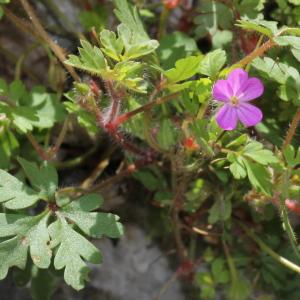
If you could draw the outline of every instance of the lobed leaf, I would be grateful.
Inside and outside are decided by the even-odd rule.
[[[40,198],[38,193],[25,185],[20,181],[16,178],[8,173],[0,169],[0,203],[4,203],[4,206],[9,209],[21,209],[29,207],[35,204]]]

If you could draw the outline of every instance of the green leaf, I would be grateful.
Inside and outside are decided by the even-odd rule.
[[[82,40],[81,42],[82,48],[78,48],[80,56],[70,55],[69,54],[69,58],[65,63],[70,65],[74,67],[88,72],[94,75],[96,75],[100,77],[104,75],[104,74],[107,70],[107,65],[105,61],[104,57],[101,51],[98,47],[94,46],[94,48],[89,42]]]
[[[296,5],[300,5],[300,0],[288,0],[289,3]]]
[[[223,48],[231,42],[233,38],[233,34],[232,31],[226,30],[217,30],[213,36],[212,37],[212,41],[213,47],[214,49],[218,49]]]
[[[212,207],[210,208],[209,213],[208,222],[211,224],[213,224],[219,221],[225,221],[230,218],[231,214],[232,208],[231,202],[229,197],[224,198],[220,196],[216,199],[216,200]]]
[[[255,163],[249,160],[243,159],[243,162],[246,167],[247,171],[248,177],[253,187],[267,195],[272,195],[272,185],[270,179],[270,174],[266,168],[266,167],[257,163]]]
[[[174,83],[185,80],[193,76],[197,73],[199,69],[199,65],[202,59],[202,56],[192,56],[178,60],[175,64],[175,68],[173,68],[167,71],[166,70],[164,74],[168,79],[169,83]]]
[[[31,185],[40,191],[40,196],[44,196],[48,198],[53,197],[58,185],[58,177],[56,169],[48,163],[46,162],[39,168],[36,163],[30,162],[22,158],[18,158],[18,161],[21,165],[27,177],[29,178]]]
[[[111,78],[116,81],[117,81],[117,84],[121,85],[136,92],[142,93],[146,93],[146,88],[147,88],[145,80],[141,77],[142,68],[142,64],[140,62],[128,61],[124,61],[116,64],[112,73],[111,74]]]
[[[64,217],[71,220],[86,234],[90,236],[95,238],[99,238],[104,235],[113,238],[119,238],[123,234],[123,230],[122,225],[118,222],[119,218],[118,216],[110,213],[94,212],[89,212],[98,208],[102,205],[103,201],[102,197],[96,194],[91,194],[83,196],[68,204],[62,208],[61,213]]]
[[[289,167],[294,167],[300,164],[300,148],[296,151],[294,147],[291,145],[287,145],[289,146],[285,147],[283,151],[284,157]]]
[[[258,17],[259,12],[263,10],[264,6],[264,4],[266,0],[240,0],[239,3],[236,8],[239,12],[241,16],[246,16],[250,18],[254,18]]]
[[[238,277],[233,280],[228,293],[228,299],[235,300],[248,300],[251,293],[251,287],[248,281],[241,276],[239,274]]]
[[[246,30],[255,31],[260,33],[269,37],[272,37],[273,35],[273,34],[272,30],[268,28],[261,25],[260,26],[260,22],[256,20],[238,20],[237,26],[242,28]]]
[[[16,137],[12,131],[7,128],[4,128],[0,134],[0,168],[3,169],[8,169],[10,165],[10,160],[13,155],[15,151],[15,150],[19,148],[19,143]]]
[[[161,124],[161,126],[157,134],[157,140],[159,144],[162,148],[166,150],[173,146],[176,142],[176,139],[177,135],[171,120],[169,119],[164,119]]]
[[[294,47],[291,51],[295,58],[300,62],[300,49],[295,49]]]
[[[173,67],[178,60],[192,55],[199,52],[197,45],[194,39],[185,34],[177,31],[170,34],[164,35],[160,40],[160,45],[157,51],[160,61],[164,70],[169,69]]]
[[[99,130],[95,116],[85,110],[77,103],[69,101],[65,101],[64,104],[66,108],[66,109],[69,113],[73,113],[77,117],[78,123],[88,131],[94,134],[98,132]],[[66,94],[67,98],[72,100],[73,101],[75,100],[71,94]]]
[[[230,167],[229,168],[235,179],[240,179],[245,178],[247,174],[245,166],[241,157],[242,156],[231,155],[233,156],[228,155],[228,160],[231,161]]]
[[[136,7],[133,8],[128,2],[127,0],[114,0],[114,1],[116,8],[114,11],[118,19],[132,31],[135,35],[135,41],[139,42],[149,40],[149,38],[143,26],[143,24],[137,12],[137,11]]]
[[[214,260],[211,265],[212,274],[214,278],[214,281],[218,283],[228,283],[230,278],[230,274],[225,265],[225,261],[224,259],[219,257]]]
[[[215,78],[217,74],[222,68],[224,65],[226,61],[226,53],[224,50],[218,49],[207,54],[201,62],[199,72],[212,78]]]
[[[63,216],[59,216],[58,220],[49,226],[49,232],[52,239],[52,247],[59,245],[54,260],[54,266],[56,270],[64,269],[64,278],[67,284],[73,287],[74,289],[79,290],[83,288],[88,275],[89,269],[86,264],[85,261],[97,264],[101,262],[101,255],[98,249],[81,235],[74,230],[67,222]]]
[[[208,34],[214,36],[218,29],[230,29],[232,25],[233,19],[233,15],[231,9],[225,4],[218,1],[204,0],[200,2],[198,12],[199,10],[199,14],[194,20],[197,26],[196,29],[196,35],[201,38],[206,36]]]
[[[298,81],[300,77],[298,72],[296,68],[287,65],[287,64],[274,62],[274,60],[268,57],[263,58],[265,59],[257,58],[252,62],[252,66],[256,68],[258,70],[264,73],[266,78],[270,79],[270,78],[276,81],[281,84],[285,84],[288,79],[290,77]]]
[[[102,5],[95,5],[92,11],[83,10],[79,12],[79,20],[83,27],[84,27],[85,31],[89,31],[94,27],[95,27],[97,31],[103,29],[106,25],[108,17],[108,10]]]
[[[27,260],[27,254],[29,249],[31,258],[34,264],[40,268],[48,268],[50,264],[52,253],[49,247],[49,240],[50,240],[47,228],[47,223],[49,214],[43,214],[33,217],[23,217],[4,214],[0,214],[0,222],[1,226],[0,233],[0,237],[10,237],[10,238],[0,243],[0,279],[5,278],[9,268],[15,266],[24,270]]]
[[[25,185],[20,181],[16,178],[8,173],[0,169],[0,203],[4,203],[5,207],[9,209],[21,209],[29,207],[35,204],[39,199],[39,194],[30,188]]]
[[[260,142],[252,141],[245,146],[243,155],[263,165],[266,165],[272,163],[276,163],[279,161],[278,160],[275,156],[272,151],[264,149],[263,150],[263,146]]]
[[[128,49],[127,47],[125,54],[124,52],[124,58],[128,60],[133,59],[135,59],[149,54],[155,51],[155,49],[157,49],[159,45],[158,41],[154,40],[148,40],[150,41],[146,41],[131,45]]]
[[[21,104],[32,107],[35,111],[35,113],[39,120],[33,122],[33,126],[43,129],[46,128],[52,128],[56,122],[60,122],[64,120],[66,116],[66,112],[64,106],[61,102],[59,95],[52,93],[47,93],[44,87],[40,86],[35,86],[31,91],[25,102],[24,100]]]
[[[9,87],[9,99],[17,103],[18,103],[21,98],[25,95],[26,91],[26,89],[23,83],[19,80],[16,80],[12,82]]]
[[[114,32],[105,29],[100,32],[100,38],[101,42],[104,47],[100,49],[108,56],[117,61],[120,61],[120,57],[122,53],[124,46],[120,38],[117,39],[117,38]]]
[[[23,107],[15,107],[10,109],[10,115],[9,113],[10,118],[17,129],[24,133],[29,132],[27,131],[32,131],[35,123],[39,121],[39,119],[36,112],[33,108],[27,107],[21,106]]]

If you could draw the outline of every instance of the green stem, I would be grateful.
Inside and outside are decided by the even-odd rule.
[[[23,65],[25,60],[30,53],[35,49],[40,46],[40,42],[36,42],[27,49],[25,51],[18,59],[16,64],[15,71],[15,80],[20,80],[22,72]]]
[[[226,258],[230,273],[232,282],[236,282],[238,278],[238,276],[236,268],[233,260],[230,254],[230,252],[224,238],[222,238],[223,249],[224,249],[225,254]]]
[[[288,268],[300,274],[300,267],[287,259],[281,256],[274,251],[261,240],[255,233],[242,223],[239,223],[239,224],[247,235],[261,248],[261,250],[270,255],[274,260]]]
[[[55,166],[58,170],[61,170],[68,169],[76,167],[80,165],[89,157],[97,151],[98,145],[96,145],[96,146],[92,148],[87,152],[82,155],[72,159],[66,161],[58,162],[52,162],[51,164]]]
[[[160,16],[159,27],[157,37],[159,41],[163,36],[164,35],[166,30],[166,26],[169,14],[169,10],[164,6]]]

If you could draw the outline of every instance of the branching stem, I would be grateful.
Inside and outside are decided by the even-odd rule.
[[[35,29],[44,42],[46,42],[57,57],[62,64],[67,70],[73,78],[76,81],[80,81],[80,78],[74,69],[74,68],[64,63],[66,61],[66,57],[63,49],[51,39],[47,33],[44,29],[39,20],[33,9],[27,0],[19,0],[32,23]]]
[[[283,150],[291,143],[294,136],[297,128],[299,124],[300,120],[300,109],[299,107],[295,114],[293,118],[292,122],[286,134],[286,135],[282,148]]]

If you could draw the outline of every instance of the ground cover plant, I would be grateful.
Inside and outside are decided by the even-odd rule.
[[[174,250],[174,277],[181,279],[188,292],[187,299],[299,299],[300,267],[300,251],[298,238],[300,206],[300,154],[297,130],[300,120],[300,2],[296,0],[266,0],[132,1],[123,0],[105,1],[68,1],[78,9],[75,17],[67,14],[57,1],[0,0],[1,46],[0,122],[0,280],[12,273],[17,284],[30,287],[33,299],[49,299],[62,280],[77,291],[83,289],[89,279],[90,264],[102,263],[101,251],[92,242],[105,236],[116,240],[124,234],[126,213],[119,217],[118,208],[106,209],[104,188],[114,189],[114,184],[131,182],[141,193],[126,193],[127,202],[137,197],[153,215],[149,231],[154,238],[161,240],[166,250]],[[14,47],[3,42],[14,31],[30,39],[20,54],[14,53]],[[89,176],[77,184],[63,183],[66,172],[87,169]],[[51,19],[58,20],[52,28],[40,13],[51,11]],[[32,53],[42,53],[44,58],[32,65]],[[158,300],[172,282],[173,277],[157,293]],[[62,39],[70,41],[69,46],[63,45]]]

